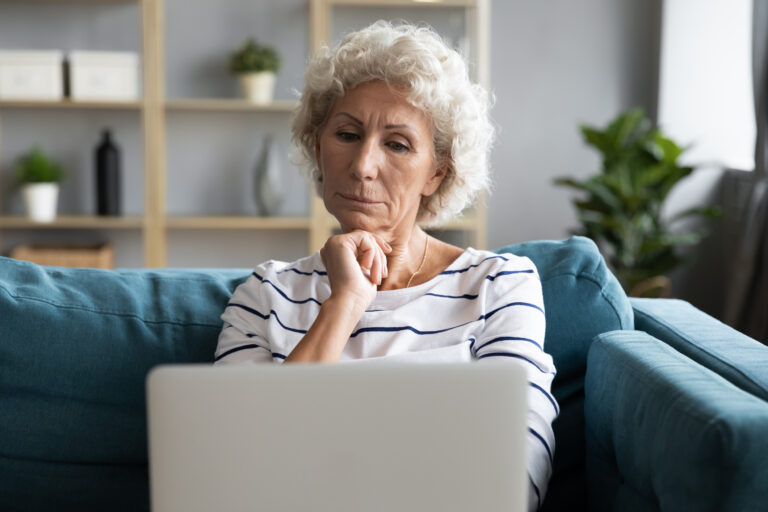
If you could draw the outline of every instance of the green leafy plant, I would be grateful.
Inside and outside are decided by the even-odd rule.
[[[264,72],[276,72],[280,69],[281,61],[279,54],[270,46],[266,45],[261,45],[251,38],[248,38],[240,49],[230,55],[230,68],[233,73]]]
[[[665,275],[684,261],[679,252],[679,246],[698,243],[707,233],[703,228],[683,232],[670,229],[682,219],[695,216],[712,218],[720,216],[720,210],[715,207],[695,208],[681,212],[669,219],[661,219],[662,205],[673,187],[692,172],[693,168],[679,165],[677,160],[685,150],[664,135],[646,118],[642,108],[635,108],[622,113],[603,130],[584,125],[580,129],[586,142],[602,154],[603,162],[601,172],[582,181],[567,177],[555,179],[555,184],[570,187],[581,192],[584,196],[573,200],[582,228],[579,233],[593,239],[601,249],[617,277],[628,292],[638,289],[642,284]]]
[[[23,155],[18,159],[16,168],[18,181],[22,184],[41,183],[57,183],[63,180],[64,176],[64,172],[61,166],[52,161],[39,147],[35,146],[31,151]]]

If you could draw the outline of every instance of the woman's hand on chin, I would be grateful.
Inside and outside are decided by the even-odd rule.
[[[327,270],[333,297],[352,301],[351,306],[359,310],[360,314],[369,306],[376,296],[377,287],[388,275],[386,255],[392,250],[388,243],[378,236],[372,233],[360,230],[350,232],[330,237],[320,252],[322,260]]]

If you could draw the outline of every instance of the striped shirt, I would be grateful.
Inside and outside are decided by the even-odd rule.
[[[555,442],[551,424],[560,410],[550,391],[555,369],[551,356],[544,352],[545,319],[541,285],[537,270],[530,259],[509,254],[500,254],[468,248],[449,267],[429,281],[409,288],[379,291],[355,327],[340,357],[340,363],[402,362],[425,363],[502,360],[521,365],[527,372],[529,391],[527,465],[530,483],[529,507],[535,510],[543,499],[552,469]],[[321,255],[317,253],[291,263],[269,261],[257,266],[249,278],[236,289],[221,318],[224,322],[215,355],[215,364],[283,362],[310,328],[318,314],[320,306],[332,293]]]

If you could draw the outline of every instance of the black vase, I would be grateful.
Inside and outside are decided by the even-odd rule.
[[[110,129],[105,129],[102,133],[102,139],[95,152],[97,204],[97,215],[117,216],[121,214],[120,187],[121,189],[120,150],[113,142]]]

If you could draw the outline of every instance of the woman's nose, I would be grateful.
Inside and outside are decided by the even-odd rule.
[[[361,180],[372,180],[376,178],[380,167],[381,159],[381,152],[374,140],[366,139],[358,147],[358,151],[351,170],[354,176]]]

